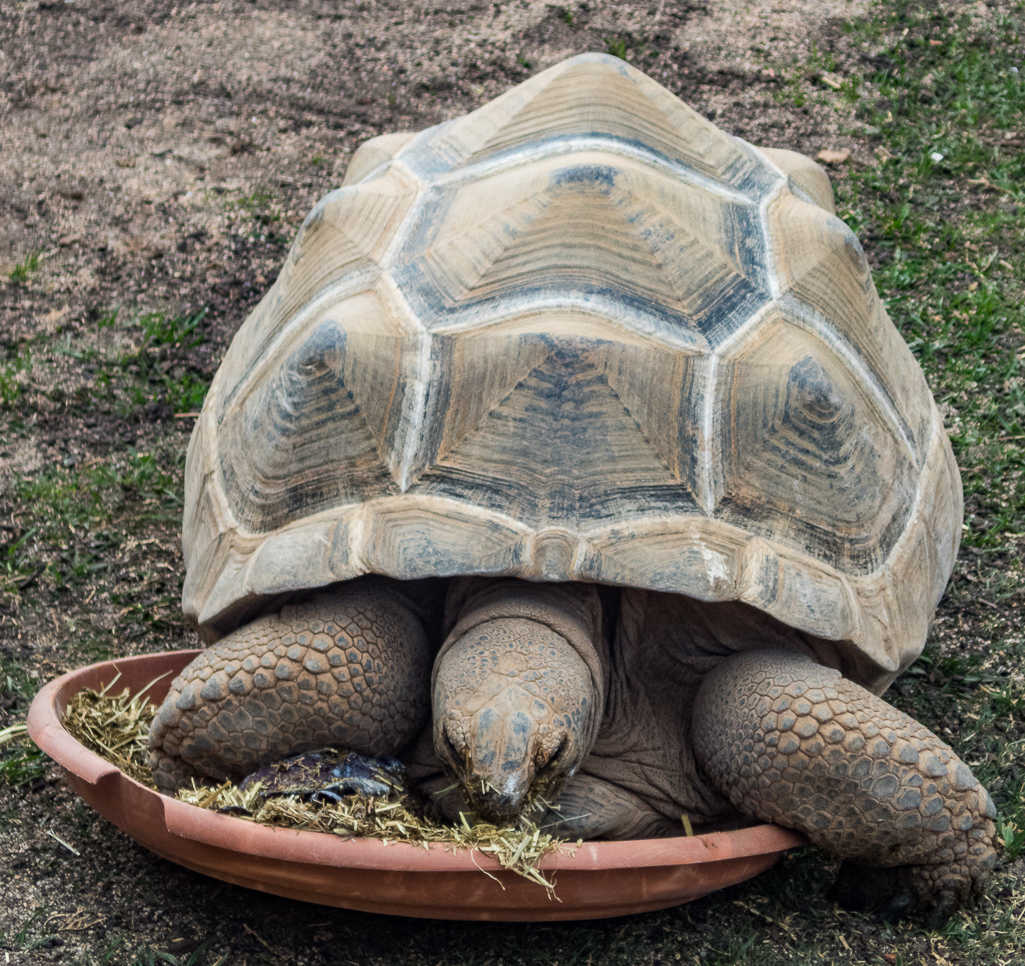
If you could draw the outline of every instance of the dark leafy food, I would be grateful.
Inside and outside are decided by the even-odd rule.
[[[240,790],[246,791],[256,783],[260,783],[260,795],[265,798],[289,795],[297,796],[310,801],[341,801],[344,796],[360,795],[371,798],[403,794],[405,790],[404,769],[401,763],[394,758],[388,757],[378,759],[335,749],[327,748],[293,755],[259,769],[245,778],[239,785]]]

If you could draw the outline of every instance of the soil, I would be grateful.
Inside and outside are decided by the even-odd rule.
[[[68,342],[46,367],[13,375],[32,411],[0,444],[0,489],[53,469],[122,464],[138,453],[160,453],[179,465],[193,422],[171,394],[138,401],[133,407],[89,406],[104,371],[94,354],[70,348],[138,350],[139,329],[102,325],[116,308],[121,320],[156,311],[170,318],[204,311],[201,342],[158,357],[170,380],[209,379],[237,328],[273,281],[297,229],[314,203],[339,183],[356,147],[376,134],[427,127],[475,108],[544,68],[578,52],[615,50],[731,133],[764,146],[851,154],[849,164],[872,164],[872,157],[830,106],[778,104],[783,71],[810,62],[815,51],[835,49],[838,57],[870,57],[873,52],[844,50],[840,24],[868,12],[864,0],[622,0],[557,6],[536,0],[497,3],[293,0],[199,3],[182,0],[0,0],[0,340],[8,358]],[[0,924],[7,946],[4,963],[128,961],[148,944],[184,960],[207,939],[213,944],[197,961],[304,963],[553,961],[551,949],[570,962],[573,953],[550,927],[489,927],[396,921],[302,905],[204,879],[144,851],[77,801],[53,766],[25,787],[0,787]],[[38,682],[81,662],[80,640],[103,640],[110,654],[198,646],[176,608],[182,565],[175,520],[155,518],[115,541],[102,579],[51,594],[46,573],[18,577],[22,603],[0,605],[0,656]],[[654,938],[676,922],[665,913],[616,924],[590,924],[580,940],[590,952],[579,962],[654,961]],[[697,908],[698,928],[714,929],[714,902],[750,903],[756,887]],[[24,713],[17,690],[8,677],[0,728]],[[125,581],[140,590],[131,610],[112,598]],[[8,278],[36,252],[39,267],[22,283]],[[820,875],[816,860],[801,859],[806,877]],[[641,945],[628,953],[623,931],[630,928]],[[845,163],[833,163],[831,176],[845,178]]]

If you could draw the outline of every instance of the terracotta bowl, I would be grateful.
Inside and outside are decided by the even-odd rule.
[[[684,903],[746,879],[770,867],[785,851],[806,841],[801,834],[772,825],[673,839],[586,843],[573,852],[545,857],[541,867],[556,874],[556,899],[551,899],[542,887],[500,867],[497,861],[480,853],[368,840],[347,840],[328,834],[267,827],[192,806],[148,789],[78,743],[61,725],[68,701],[82,688],[101,689],[120,672],[121,682],[135,693],[160,675],[170,672],[149,690],[154,701],[162,701],[173,678],[199,651],[182,651],[148,655],[97,664],[70,672],[47,685],[37,695],[28,714],[28,732],[37,745],[65,769],[71,786],[92,807],[148,849],[169,860],[220,880],[295,899],[369,912],[447,919],[528,921],[588,919],[648,911]]]

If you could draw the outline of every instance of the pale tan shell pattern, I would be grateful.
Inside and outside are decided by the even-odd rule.
[[[856,237],[835,215],[827,177],[812,161],[790,152],[757,149],[724,133],[642,73],[616,58],[583,54],[549,69],[467,116],[422,132],[378,137],[356,152],[343,187],[323,198],[306,221],[275,284],[236,335],[210,390],[189,449],[184,531],[186,613],[211,641],[281,595],[374,572],[401,578],[472,573],[604,582],[749,603],[800,630],[860,649],[877,690],[917,655],[956,556],[962,512],[959,475],[923,374],[884,311]]]

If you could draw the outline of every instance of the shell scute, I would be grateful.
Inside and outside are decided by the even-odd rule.
[[[786,625],[826,639],[860,640],[862,636],[859,618],[859,609],[851,586],[843,575],[807,555],[789,553],[757,538],[746,543],[741,569],[739,599],[775,617]]]
[[[825,342],[778,316],[755,329],[720,361],[718,413],[722,416],[716,441],[716,516],[779,544],[806,552],[848,573],[870,572],[884,561],[903,531],[915,499],[919,472],[907,448],[879,402]]]
[[[519,571],[529,559],[529,531],[524,527],[469,511],[455,501],[445,502],[417,499],[370,507],[364,525],[370,536],[361,547],[362,564],[373,572],[388,573],[400,579],[413,579],[426,573],[449,574],[470,572],[501,573]]]
[[[451,169],[500,160],[548,144],[557,152],[576,140],[605,141],[625,152],[632,150],[649,153],[695,176],[761,196],[771,189],[775,179],[750,149],[724,132],[645,75],[621,61],[603,55],[585,54],[548,69],[470,114],[424,134],[417,147],[420,161],[415,169],[432,176]]]
[[[496,307],[508,312],[515,304],[529,304],[556,292],[575,301],[625,306],[667,342],[716,343],[770,298],[757,206],[742,195],[720,196],[641,163],[605,152],[583,150],[569,157],[550,157],[478,178],[448,183],[427,190],[424,203],[426,213],[407,238],[394,276],[417,314],[430,329],[469,324]]]
[[[352,293],[372,282],[379,272],[380,262],[416,196],[417,182],[401,170],[391,170],[358,188],[339,188],[320,201],[303,223],[275,283],[246,320],[226,355],[221,367],[232,372],[235,382],[224,387],[219,414],[222,418],[234,403],[234,391],[245,385],[247,376],[272,350],[276,339],[304,312]]]
[[[737,583],[744,546],[752,539],[749,533],[720,521],[697,516],[686,516],[668,520],[639,519],[592,536],[590,552],[580,567],[581,577],[597,582],[626,586],[646,585],[655,590],[679,593],[705,601],[727,600],[737,597]]]
[[[519,345],[507,349],[501,330],[476,337],[465,336],[460,347],[477,366],[462,370],[474,380],[449,386],[437,424],[444,436],[416,484],[423,493],[449,496],[500,512],[539,528],[548,525],[578,526],[584,521],[626,517],[649,513],[653,506],[696,509],[696,480],[688,479],[682,453],[693,450],[694,438],[681,444],[679,437],[693,432],[694,419],[678,409],[689,404],[687,363],[695,357],[679,353],[676,367],[665,366],[662,384],[618,384],[627,348],[637,357],[645,350],[636,343],[586,338],[555,339],[537,332],[511,336]],[[488,400],[472,388],[485,384],[492,359],[502,370]],[[522,369],[508,369],[509,360],[516,360]],[[518,443],[527,437],[533,441],[528,449]],[[656,361],[651,346],[647,347],[649,361]],[[468,415],[460,411],[467,403],[472,407]],[[663,427],[672,433],[655,433]]]
[[[911,445],[917,462],[923,458],[932,432],[930,412],[917,401],[929,392],[923,375],[912,354],[889,319],[875,289],[865,255],[855,235],[842,221],[819,207],[802,201],[787,191],[767,211],[768,228],[783,289],[780,303],[798,320],[834,337],[850,354],[850,363],[864,365],[867,378],[878,387],[879,393]]]
[[[224,492],[236,520],[251,533],[268,532],[327,508],[398,491],[389,463],[389,437],[394,435],[399,416],[397,401],[402,397],[403,383],[411,377],[404,363],[410,358],[406,336],[375,292],[363,292],[299,326],[273,365],[262,366],[230,407],[223,407],[219,428],[219,468]]]
[[[347,521],[330,518],[310,521],[302,525],[285,528],[260,544],[253,554],[243,579],[247,594],[256,597],[268,597],[289,592],[297,586],[325,586],[338,579],[331,567],[331,557],[327,554],[311,553],[311,547],[330,547],[338,538],[338,531],[344,531]]]

